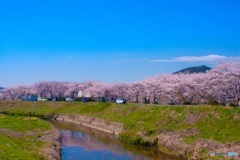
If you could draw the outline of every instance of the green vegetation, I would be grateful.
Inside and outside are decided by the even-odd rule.
[[[0,159],[7,160],[24,160],[38,160],[47,159],[44,155],[42,148],[43,149],[46,145],[50,145],[47,143],[49,142],[43,141],[42,137],[43,137],[45,133],[44,132],[52,129],[50,124],[40,119],[33,117],[26,117],[12,116],[0,115]]]
[[[0,128],[6,128],[11,129],[18,132],[25,133],[29,131],[33,131],[35,130],[39,131],[43,131],[51,129],[51,126],[49,124],[42,120],[35,117],[25,117],[11,116],[7,116],[1,115],[0,118]]]
[[[186,144],[193,144],[198,140],[213,140],[223,144],[234,142],[239,144],[240,142],[239,126],[240,122],[240,108],[236,107],[214,106],[153,106],[141,104],[129,104],[101,103],[90,103],[74,102],[70,103],[64,102],[32,102],[0,101],[0,112],[15,115],[53,116],[59,114],[68,114],[73,115],[82,114],[110,121],[118,122],[124,124],[124,130],[119,137],[133,144],[150,145],[157,145],[158,135],[162,133],[172,133],[172,132],[181,134],[184,139]],[[164,146],[157,146],[160,148],[164,148]]]

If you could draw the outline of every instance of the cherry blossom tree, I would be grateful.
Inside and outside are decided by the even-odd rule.
[[[196,96],[196,94],[194,90],[192,88],[192,83],[194,75],[193,74],[183,73],[180,73],[176,74],[171,74],[167,76],[167,82],[165,82],[165,86],[169,87],[168,88],[164,88],[164,92],[165,90],[168,94],[165,95],[170,95],[170,98],[174,104],[182,104],[189,103],[191,104]]]
[[[67,97],[73,98],[73,99],[77,98],[78,95],[77,95],[81,89],[80,88],[80,83],[74,82],[69,82],[65,84],[66,89],[64,95]]]
[[[90,93],[92,98],[97,98],[99,101],[100,97],[103,97],[105,93],[106,85],[106,84],[102,82],[96,81],[97,82],[93,82],[91,86],[84,90],[85,92]]]
[[[211,73],[217,75],[219,79],[219,83],[221,84],[221,90],[220,97],[226,101],[232,101],[237,105],[239,104],[240,98],[240,63],[238,62],[229,62],[225,61],[221,63],[212,70]]]
[[[65,91],[66,93],[67,87],[65,84],[65,82],[48,81],[43,81],[43,82],[36,83],[35,86],[36,93],[42,97],[43,96],[50,98],[56,97],[60,99],[63,98]]]
[[[132,97],[136,98],[135,99],[135,103],[139,103],[139,97],[141,97],[143,95],[144,91],[145,87],[144,89],[144,84],[141,82],[134,82],[130,84],[128,88],[128,92],[130,97],[129,99]]]
[[[53,98],[53,97],[61,99],[67,97],[76,98],[80,90],[83,96],[97,99],[101,97],[109,98],[114,97],[114,98],[121,97],[127,99],[128,102],[133,102],[140,103],[138,102],[165,104],[170,103],[178,104],[193,103],[204,104],[208,103],[212,100],[221,101],[231,101],[238,105],[240,100],[240,62],[234,62],[226,61],[221,63],[211,70],[206,73],[190,74],[178,73],[180,74],[169,74],[152,77],[142,81],[130,83],[124,83],[120,82],[109,84],[97,81],[88,81],[79,83],[77,82],[68,82],[46,81],[38,82],[31,86],[19,86],[6,88],[0,91],[0,99],[9,99],[13,100],[18,99],[24,96],[28,97],[32,95],[39,95],[46,98]]]
[[[149,78],[147,79],[143,82],[145,87],[146,95],[148,96],[144,97],[145,101],[144,99],[145,102],[151,101],[150,102],[155,104],[157,103],[161,103],[160,99],[162,98],[164,91],[163,93],[164,87],[163,89],[164,84],[162,83],[165,77],[166,76],[161,75],[160,76],[154,77]]]
[[[117,98],[117,95],[119,97],[126,98],[127,94],[125,93],[127,93],[128,85],[126,83],[118,82],[114,84],[113,83],[112,88],[115,98]]]

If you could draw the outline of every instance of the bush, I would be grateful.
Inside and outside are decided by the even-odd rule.
[[[189,101],[185,101],[184,103],[183,101],[183,105],[189,105],[193,104]]]
[[[81,101],[83,99],[81,98],[74,98],[74,101]]]
[[[219,105],[218,101],[214,99],[210,99],[208,104],[211,105]]]
[[[175,103],[173,102],[169,102],[168,105],[175,105]]]
[[[119,136],[120,139],[124,141],[128,142],[132,144],[146,146],[157,146],[158,140],[157,138],[153,139],[153,141],[150,141],[145,139],[139,135],[137,134],[133,131],[124,131],[126,132],[122,132]]]
[[[226,102],[225,101],[221,101],[219,104],[219,105],[224,106],[226,106]]]
[[[198,103],[194,102],[190,105],[198,105]]]
[[[58,101],[65,101],[65,98],[59,98]]]
[[[230,102],[228,106],[234,107],[238,106],[235,104],[236,103]]]

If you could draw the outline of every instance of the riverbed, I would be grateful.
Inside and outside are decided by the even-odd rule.
[[[114,135],[97,130],[72,123],[68,122],[60,121],[48,121],[53,125],[60,130],[62,138],[62,160],[80,160],[78,159],[85,160],[180,160],[180,158],[171,156],[163,153],[156,149],[157,148],[138,146],[129,144],[120,140]]]

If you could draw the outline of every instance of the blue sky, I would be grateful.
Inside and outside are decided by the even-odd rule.
[[[182,68],[192,66],[205,64],[212,67],[221,60],[230,59],[239,59],[240,53],[240,2],[237,0],[221,0],[217,1],[201,0],[158,0],[123,0],[119,1],[107,0],[91,0],[87,1],[79,0],[33,0],[0,0],[0,86],[10,86],[26,84],[31,84],[43,80],[70,81],[79,82],[87,80],[98,80],[108,82],[114,82],[118,81],[129,82],[142,80],[145,78],[163,73],[171,73]]]

